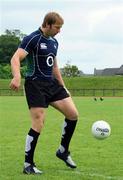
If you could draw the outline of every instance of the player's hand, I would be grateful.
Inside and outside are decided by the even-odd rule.
[[[11,81],[10,86],[11,89],[15,91],[18,91],[20,87],[21,83],[21,78],[19,76],[18,78],[14,77]]]

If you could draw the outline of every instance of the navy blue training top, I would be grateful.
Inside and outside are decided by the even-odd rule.
[[[24,49],[28,54],[26,58],[27,60],[27,70],[26,77],[35,78],[41,79],[50,80],[53,78],[52,71],[55,56],[57,55],[58,43],[56,39],[52,37],[48,37],[48,38],[43,35],[43,33],[40,28],[39,29],[35,31],[29,35],[25,37],[24,38],[21,43],[19,47],[20,48]]]

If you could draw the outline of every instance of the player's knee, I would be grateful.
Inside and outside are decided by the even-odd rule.
[[[77,109],[76,111],[74,111],[70,114],[69,119],[72,120],[78,120],[78,116],[79,116]]]
[[[44,115],[45,117],[44,111],[38,110],[40,111],[36,110],[38,111],[33,112],[32,117],[32,125],[34,128],[35,129],[38,131],[39,131],[43,128],[44,124]]]
[[[73,119],[76,120],[78,120],[78,117],[79,115],[77,110],[73,115]]]
[[[40,133],[44,125],[44,120],[42,118],[38,118],[41,116],[37,117],[37,120],[36,118],[32,120],[32,128],[38,132]]]

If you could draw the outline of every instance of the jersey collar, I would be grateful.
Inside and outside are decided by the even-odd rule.
[[[46,37],[43,33],[42,29],[39,27],[39,29],[38,29],[43,36],[45,38],[49,40],[50,39],[52,38],[50,37]]]

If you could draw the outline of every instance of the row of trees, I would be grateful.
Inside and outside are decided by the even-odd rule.
[[[68,61],[64,67],[62,69],[61,67],[61,72],[63,76],[67,77],[71,77],[82,76],[84,73],[78,69],[78,67],[74,65],[71,65],[69,61]]]
[[[26,34],[24,34],[19,30],[9,30],[7,29],[4,34],[0,35],[0,78],[2,79],[6,79],[11,78],[10,61],[11,58],[14,53],[18,47],[18,46],[22,39],[25,35]],[[24,67],[22,67],[22,73],[24,76]]]
[[[12,56],[16,50],[21,41],[25,35],[19,30],[8,30],[8,28],[5,32],[5,34],[0,35],[0,76],[1,80],[3,77],[4,79],[11,78],[10,61],[10,60]],[[67,77],[73,76],[71,77],[77,76],[81,76],[79,75],[84,74],[80,71],[79,71],[78,67],[74,65],[70,65],[70,62],[67,62],[67,63],[61,70],[63,76],[69,76]],[[26,70],[26,65],[27,64],[23,63],[21,69],[21,73],[23,78]]]

